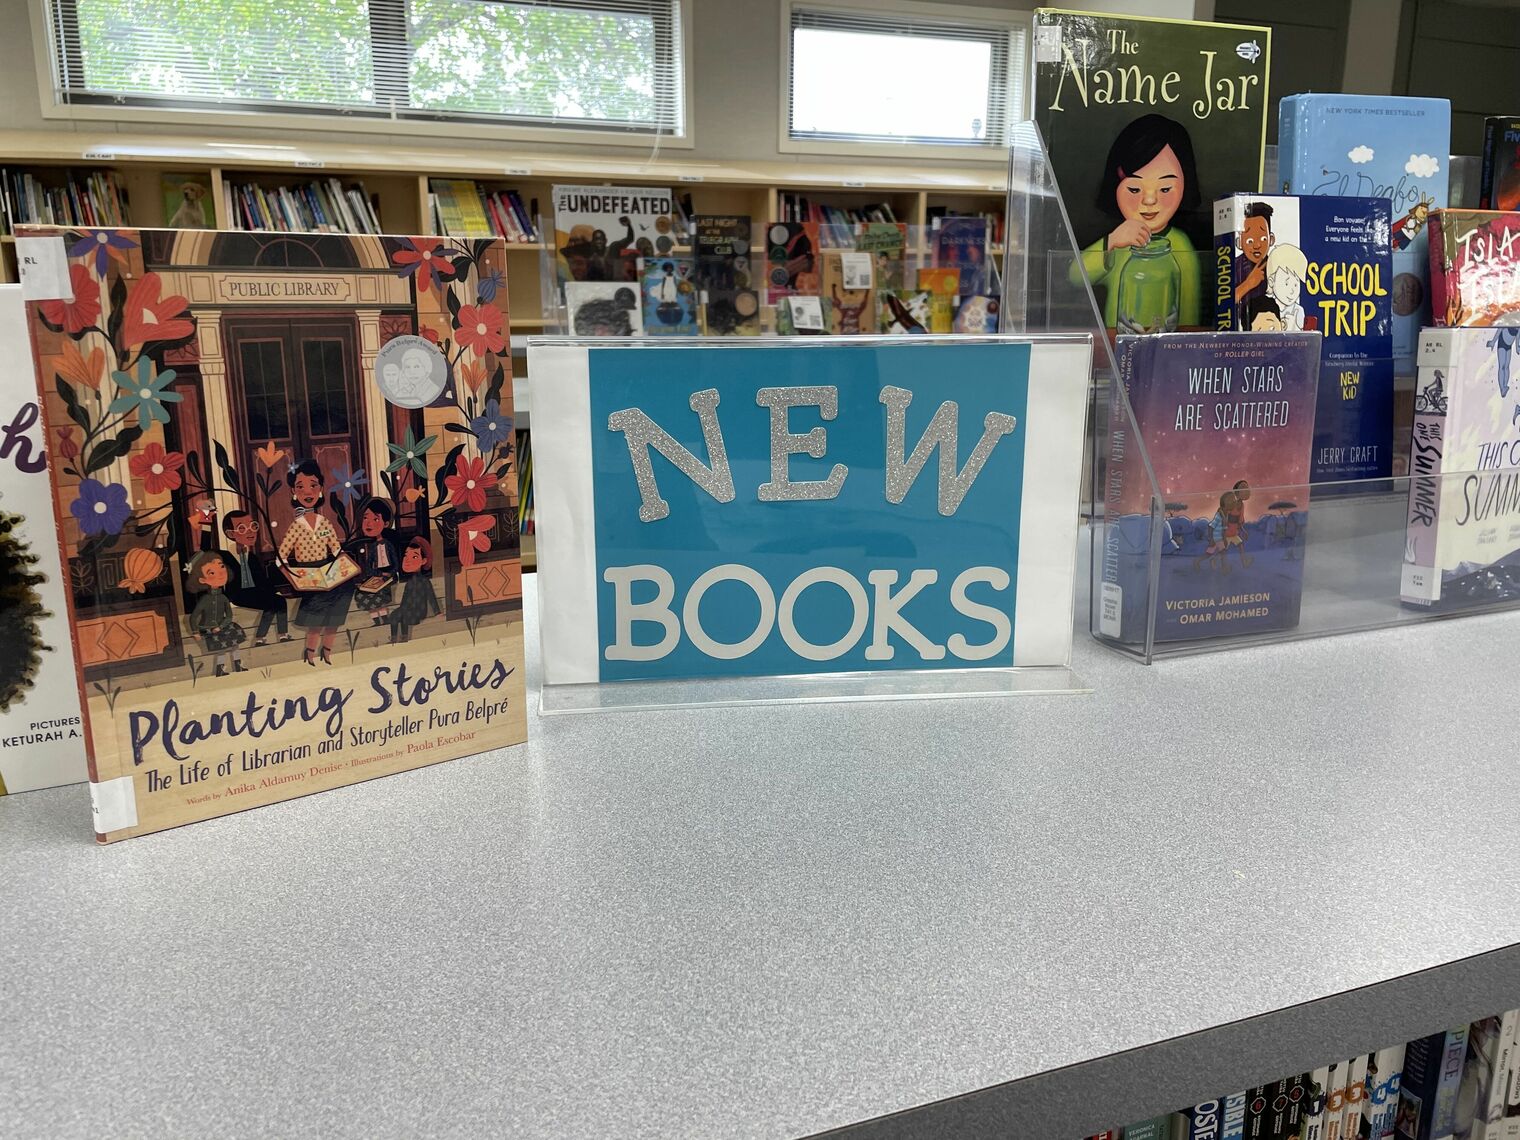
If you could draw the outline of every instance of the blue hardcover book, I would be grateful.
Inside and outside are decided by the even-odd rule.
[[[671,255],[663,257],[641,258],[639,266],[644,336],[698,336],[697,307],[697,292],[693,276],[693,262],[691,257]]]
[[[1403,365],[1414,360],[1419,329],[1430,322],[1427,220],[1430,212],[1448,204],[1451,108],[1447,99],[1329,94],[1297,94],[1282,99],[1279,114],[1279,170],[1283,194],[1388,198],[1392,207],[1394,359]]]
[[[1238,194],[1215,202],[1216,329],[1252,331],[1318,331],[1323,335],[1311,475],[1314,482],[1386,478],[1392,474],[1393,391],[1390,204],[1380,198],[1251,195]]]
[[[1153,616],[1156,642],[1227,636],[1293,627],[1299,618],[1308,504],[1307,492],[1321,339],[1314,333],[1181,333],[1117,338],[1119,374],[1133,411],[1135,439],[1116,384],[1111,393],[1100,634],[1128,643],[1145,641],[1150,558],[1159,543],[1159,588]],[[1141,460],[1142,446],[1156,481],[1154,488]]]

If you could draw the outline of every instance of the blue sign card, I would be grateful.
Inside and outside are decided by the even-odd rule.
[[[1090,343],[993,336],[971,341],[891,341],[852,337],[786,342],[689,342],[682,346],[534,341],[530,346],[541,623],[546,684],[1063,664],[1069,657],[1074,564]]]

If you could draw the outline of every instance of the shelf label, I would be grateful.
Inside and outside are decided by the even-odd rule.
[[[689,183],[699,183],[704,181],[704,176],[700,175],[683,174],[678,176],[678,181]]]
[[[314,168],[316,169],[325,168],[326,164],[324,160],[304,159],[296,159],[293,165],[299,168]]]
[[[846,188],[864,188],[865,182],[861,180],[845,180],[840,184]]]
[[[115,152],[111,151],[94,149],[84,151],[83,155],[83,159],[87,161],[114,161],[117,157]]]
[[[21,237],[16,240],[17,256],[22,298],[26,300],[63,300],[72,302],[74,298],[69,272],[64,237],[56,235],[38,237]]]
[[[505,167],[505,173],[509,176],[530,176],[532,172],[530,167]]]

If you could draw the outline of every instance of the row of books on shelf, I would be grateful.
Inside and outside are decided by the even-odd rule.
[[[434,233],[452,236],[499,236],[510,242],[531,243],[539,241],[538,229],[534,222],[538,212],[538,200],[533,198],[527,205],[516,190],[489,190],[473,180],[431,179],[429,185],[428,207]]]
[[[1092,1140],[1414,1140],[1513,1140],[1520,1135],[1520,1009],[1504,1013],[1251,1088],[1215,1097],[1177,1111],[1098,1134]]]
[[[376,204],[360,183],[343,184],[334,177],[325,180],[266,188],[256,183],[223,182],[223,188],[227,217],[240,229],[259,231],[379,234],[381,230]]]
[[[518,527],[519,535],[534,535],[536,526],[533,486],[533,459],[530,433],[526,430],[517,430],[516,437],[520,495],[518,509]]]
[[[3,233],[11,233],[18,225],[116,226],[126,224],[128,216],[128,196],[115,174],[109,171],[94,171],[84,175],[68,174],[61,185],[46,185],[27,171],[0,168],[0,191],[3,195]]]

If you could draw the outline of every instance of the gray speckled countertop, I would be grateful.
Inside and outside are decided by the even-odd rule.
[[[1510,686],[1519,614],[1139,666],[1078,638],[1076,666],[1093,696],[731,708],[530,720],[533,743],[112,846],[92,845],[88,796],[78,787],[0,798],[0,1136],[557,1137],[787,1136],[846,1124],[1351,989],[1520,941],[1520,901],[1495,885],[1520,881],[1520,847],[1509,841],[1520,800],[1510,763],[1517,716]],[[1361,888],[1371,878],[1389,886],[1382,901]]]

